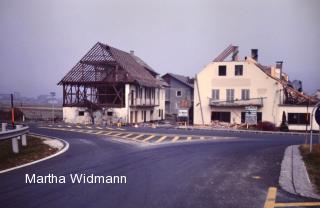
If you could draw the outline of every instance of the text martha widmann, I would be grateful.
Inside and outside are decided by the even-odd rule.
[[[85,174],[69,174],[69,176],[58,176],[53,174],[49,174],[44,176],[42,175],[30,174],[25,174],[25,183],[40,184],[46,184],[46,183],[50,184],[54,183],[61,184],[67,183],[80,184],[97,184],[101,183],[110,184],[117,184],[126,183],[127,181],[126,176],[100,176],[92,174],[87,175]]]

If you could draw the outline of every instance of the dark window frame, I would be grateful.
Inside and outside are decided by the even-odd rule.
[[[288,119],[288,124],[291,125],[310,125],[310,113],[288,113],[287,117]]]
[[[231,123],[231,112],[227,111],[212,111],[211,114],[211,121],[217,120],[223,122]]]
[[[235,76],[243,76],[243,65],[235,65]]]
[[[227,76],[227,69],[226,65],[219,65],[218,70],[218,75],[221,76]]]

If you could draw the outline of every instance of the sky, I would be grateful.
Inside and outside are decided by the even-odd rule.
[[[225,48],[230,44],[238,45],[241,58],[250,54],[250,48],[259,48],[259,62],[265,65],[274,65],[276,61],[284,61],[283,70],[288,73],[291,80],[299,79],[303,81],[303,87],[306,92],[311,93],[320,88],[320,28],[319,24],[320,16],[320,0],[243,0],[239,1],[229,0],[196,0],[192,1],[184,0],[160,0],[156,1],[146,0],[90,0],[86,1],[74,0],[24,0],[0,0],[0,93],[20,92],[24,96],[35,96],[55,91],[58,96],[62,96],[62,88],[56,85],[63,77],[97,41],[102,42],[125,51],[134,50],[136,54],[161,74],[170,72],[189,76],[193,76],[209,63]]]

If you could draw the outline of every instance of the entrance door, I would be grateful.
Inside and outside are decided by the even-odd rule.
[[[130,123],[133,123],[134,118],[133,120],[134,112],[132,111],[130,111]]]
[[[142,111],[144,112],[144,121],[145,123],[147,119],[146,118],[146,111]]]

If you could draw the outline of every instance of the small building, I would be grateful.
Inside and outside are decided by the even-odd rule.
[[[127,123],[137,123],[153,121],[158,121],[164,119],[165,109],[165,84],[154,70],[132,52],[128,53],[105,44],[97,42],[63,78],[58,84],[63,87],[63,121],[70,123],[85,123],[83,124],[97,123],[97,124],[122,122]]]
[[[193,84],[195,80],[191,78],[186,76],[174,74],[172,73],[168,73],[162,76],[163,80],[167,82],[169,86],[169,87],[166,88],[165,107],[166,114],[170,114],[176,116],[179,114],[179,110],[187,110],[191,114],[189,119],[192,121],[193,113],[192,109],[193,107],[193,92],[194,88]]]
[[[283,63],[281,61],[277,62],[275,66],[264,66],[258,62],[258,49],[252,49],[251,56],[240,60],[238,56],[238,47],[230,45],[223,52],[196,75],[194,91],[194,123],[201,125],[210,125],[213,121],[217,121],[237,124],[246,123],[246,119],[248,110],[253,109],[256,122],[267,121],[274,123],[277,127],[281,124],[283,111],[285,112],[288,122],[290,130],[304,130],[313,122],[313,126],[318,127],[314,119],[310,122],[310,117],[312,109],[318,100],[314,97],[308,95],[293,88],[289,79],[288,75],[284,73],[282,68]],[[226,59],[230,56],[230,60]]]

